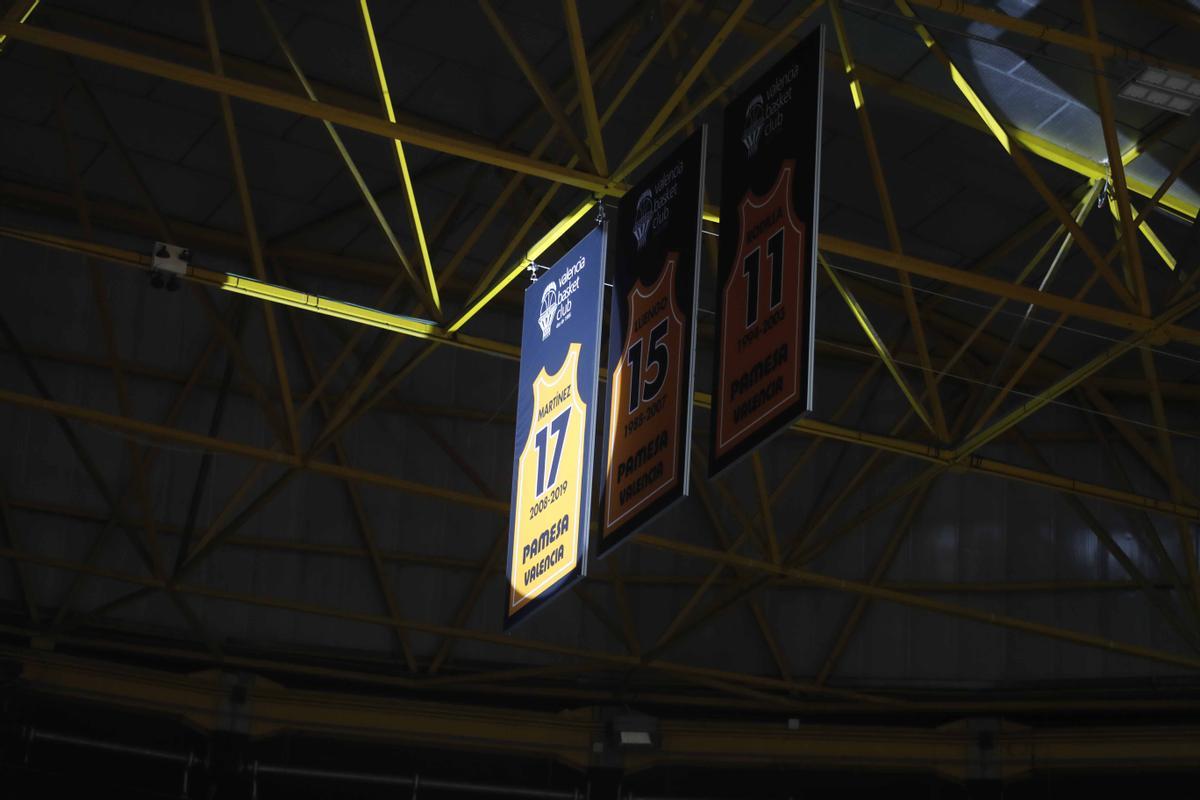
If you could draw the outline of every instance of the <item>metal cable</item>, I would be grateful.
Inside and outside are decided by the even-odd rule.
[[[1160,428],[1155,424],[1120,415],[1111,414],[1058,399],[1049,401],[1049,405],[1055,405],[1106,418],[1124,422],[1153,430],[1162,430],[1171,435],[1184,438],[1200,440],[1200,434],[1169,428]],[[1003,390],[1004,386],[952,372],[939,372],[938,375],[987,388]],[[839,342],[819,338],[815,341],[831,347],[877,358],[877,354],[872,350],[865,348],[859,348]],[[921,364],[901,359],[893,355],[892,359],[897,363],[918,370],[923,369]],[[1038,394],[1011,388],[1008,393],[1027,398],[1037,397]]]
[[[934,290],[920,287],[914,284],[912,287],[914,291],[990,311],[992,306]],[[867,272],[830,263],[832,267],[840,272],[896,286],[902,285],[897,281]],[[1062,330],[1097,339],[1110,343],[1121,343],[1122,339],[1064,324],[1059,326]],[[1200,359],[1163,349],[1139,344],[1138,349],[1144,349],[1161,356],[1200,365]],[[1024,320],[1026,315],[1022,312],[1009,311],[1002,308],[996,313]],[[1053,322],[1041,319],[1030,314],[1029,321],[1047,327],[1052,326]]]

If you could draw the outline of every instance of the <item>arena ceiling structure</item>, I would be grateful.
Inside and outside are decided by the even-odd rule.
[[[730,776],[770,772],[776,785],[838,786],[851,772],[988,786],[1151,768],[1181,774],[1200,765],[1200,166],[1200,5],[1182,0],[715,0],[246,1],[12,0],[0,23],[0,402],[0,663],[5,664],[5,769],[23,779],[74,752],[153,762],[172,775],[301,796],[323,775],[434,794],[491,790],[543,797],[630,795],[771,797]],[[505,634],[502,601],[522,302],[531,264],[552,264],[658,157],[699,125],[709,124],[693,495],[647,526],[543,612]],[[723,107],[818,24],[826,27],[814,412],[715,480],[705,479]],[[183,281],[149,271],[159,242],[187,249],[194,271]]]

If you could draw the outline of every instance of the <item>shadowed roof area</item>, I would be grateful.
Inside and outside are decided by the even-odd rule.
[[[1095,33],[1075,0],[950,3],[841,0],[839,34],[828,2],[578,2],[582,47],[601,128],[599,160],[560,1],[370,2],[379,63],[372,58],[359,2],[213,2],[210,42],[202,3],[49,1],[11,4],[0,62],[0,254],[9,288],[0,295],[0,499],[0,633],[13,663],[249,675],[280,689],[567,714],[629,705],[671,719],[779,720],[802,712],[855,726],[899,718],[932,728],[966,716],[1090,713],[1195,712],[1200,664],[1200,594],[1195,539],[1200,521],[1199,122],[1120,95],[1149,65],[1200,81],[1200,11],[1185,2],[1095,3]],[[709,125],[706,202],[717,209],[725,104],[817,25],[827,27],[818,247],[878,334],[875,342],[825,275],[818,284],[815,412],[714,481],[696,475],[691,493],[512,635],[501,631],[523,288],[530,256],[548,266],[591,229],[593,198],[609,206],[697,124]],[[719,223],[707,220],[701,245],[696,431],[700,467],[707,456]],[[232,274],[401,316],[402,334],[221,289]],[[144,266],[157,241],[184,245],[215,280],[156,290]],[[930,385],[947,424],[944,437],[921,425],[911,403],[931,410]],[[357,731],[418,739],[365,717]],[[379,74],[386,79],[395,121],[381,105]],[[422,239],[441,302],[433,309]],[[700,744],[674,763],[704,762]],[[587,746],[563,733],[563,753]],[[397,167],[397,135],[411,180]]]

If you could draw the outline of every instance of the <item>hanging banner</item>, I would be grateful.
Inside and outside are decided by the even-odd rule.
[[[817,29],[727,107],[724,119],[716,321],[717,336],[712,399],[710,476],[720,472],[812,408],[815,293],[824,48],[824,28]]]
[[[526,289],[521,349],[507,564],[506,629],[542,606],[551,596],[585,574],[594,452],[606,234],[599,226]]]
[[[603,497],[603,521],[599,549],[602,555],[688,492],[691,447],[692,407],[701,223],[707,126],[697,131],[622,197],[619,207],[610,313],[608,376],[607,468]]]

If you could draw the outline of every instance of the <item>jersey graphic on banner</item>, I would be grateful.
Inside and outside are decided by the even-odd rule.
[[[678,255],[673,252],[668,255],[657,284],[648,289],[638,283],[629,296],[629,323],[623,340],[628,343],[625,354],[610,376],[610,419],[607,456],[611,467],[606,493],[605,526],[615,526],[671,489],[677,478],[678,437],[674,432],[679,413],[681,369],[671,363],[672,357],[683,352],[684,318],[677,305],[672,291]],[[668,424],[653,424],[660,418]]]
[[[765,198],[746,193],[739,209],[741,235],[734,265],[723,288],[725,301],[722,311],[720,348],[728,356],[721,361],[718,386],[724,394],[716,420],[718,452],[723,452],[750,433],[755,424],[798,398],[802,375],[784,368],[804,344],[806,308],[796,303],[784,303],[784,299],[802,295],[803,269],[783,269],[801,254],[805,245],[804,224],[795,218],[790,202],[795,164],[785,160],[774,187]]]
[[[710,427],[709,477],[719,474],[813,408],[816,275],[816,248],[818,233],[824,49],[824,29],[819,27],[763,74],[725,109],[722,160],[721,222],[717,264],[716,335]]]
[[[580,397],[578,376],[580,344],[572,342],[566,359],[557,373],[549,376],[543,368],[533,385],[534,409],[529,436],[518,460],[517,488],[518,520],[513,540],[509,607],[510,615],[522,608],[527,601],[571,572],[578,558],[576,529],[579,524],[578,499],[580,492],[589,495],[582,481],[588,407]]]

